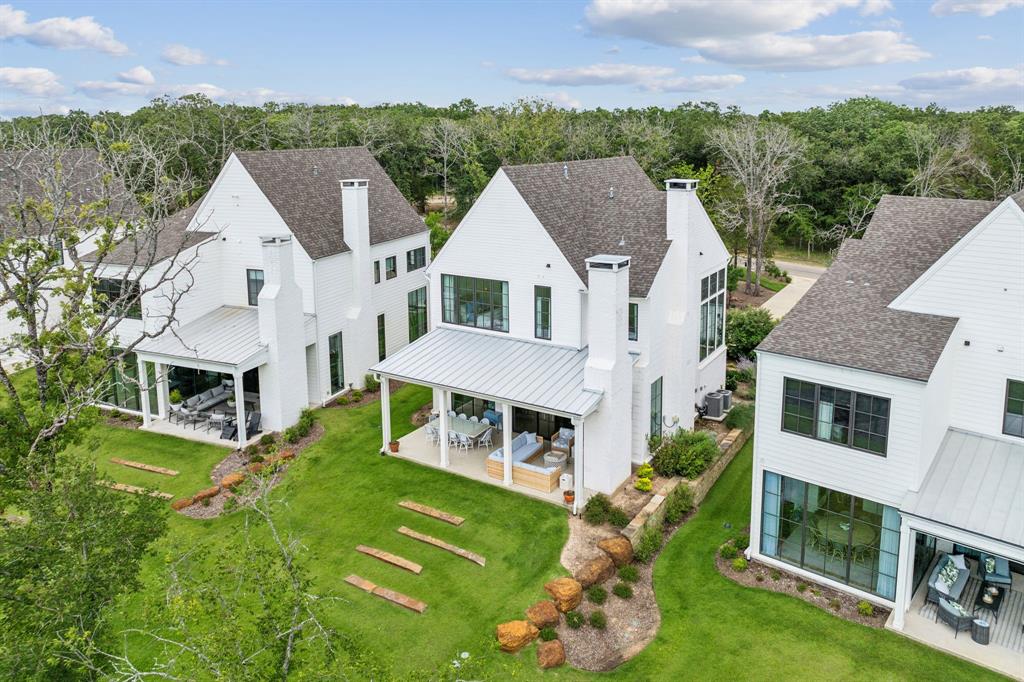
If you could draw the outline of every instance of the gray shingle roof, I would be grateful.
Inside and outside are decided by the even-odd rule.
[[[176,255],[183,250],[216,236],[217,232],[201,231],[187,231],[188,226],[201,202],[200,200],[170,216],[134,238],[125,240],[118,244],[102,261],[106,264],[129,266],[144,266],[154,264]],[[97,255],[94,251],[82,256],[82,261],[93,262],[97,261]]]
[[[1011,197],[1017,204],[1019,206],[1024,210],[1024,190],[1020,191],[1015,194],[1011,195]]]
[[[894,196],[882,197],[862,240],[846,240],[832,266],[759,346],[758,350],[923,381],[927,380],[957,322],[955,318],[892,310],[888,305],[997,206],[999,202]]]
[[[671,242],[666,239],[666,201],[664,193],[655,186],[632,157],[616,157],[602,159],[530,165],[504,166],[503,170],[582,280],[587,282],[585,258],[602,253],[630,256],[630,295],[637,297],[646,297]],[[613,198],[609,198],[609,192],[613,187]],[[568,179],[564,176],[568,165]]]
[[[357,178],[369,180],[368,200],[371,245],[426,231],[426,226],[366,147],[335,148],[283,150],[235,153],[238,158],[311,258],[316,259],[351,250],[344,240],[340,180]]]

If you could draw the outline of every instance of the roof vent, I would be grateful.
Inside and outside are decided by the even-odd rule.
[[[566,163],[564,164],[563,165],[563,174],[565,179],[569,179],[569,168],[567,163]]]
[[[614,199],[615,191],[613,186],[610,186],[608,192],[608,198],[610,199]]]
[[[626,245],[626,241],[624,236],[623,234],[620,238],[618,245],[622,247]]]
[[[312,175],[316,178],[319,174],[318,166],[313,164],[312,169]]]

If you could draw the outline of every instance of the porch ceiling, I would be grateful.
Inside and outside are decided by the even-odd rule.
[[[495,399],[538,410],[583,417],[593,411],[601,400],[602,393],[584,389],[584,370],[587,359],[587,351],[533,342],[521,339],[447,328],[436,328],[423,337],[372,367],[373,372],[403,381],[422,384]]]
[[[919,491],[908,496],[900,511],[904,513],[1020,547],[1024,547],[1024,463],[1024,443],[1019,444],[949,428]]]

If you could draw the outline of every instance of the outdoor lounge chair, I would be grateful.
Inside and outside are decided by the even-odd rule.
[[[246,423],[246,439],[252,438],[256,434],[261,432],[261,413],[257,411],[249,412]]]
[[[937,615],[937,619],[953,627],[955,631],[954,638],[961,631],[970,629],[974,616],[959,609],[957,605],[944,598],[940,598],[938,602]]]
[[[1008,560],[1002,557],[998,557],[984,553],[980,553],[978,564],[978,575],[984,582],[992,585],[1009,586],[1012,584],[1012,579]],[[994,569],[991,571],[987,570],[989,565]]]

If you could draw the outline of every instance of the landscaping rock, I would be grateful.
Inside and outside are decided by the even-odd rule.
[[[562,643],[559,639],[540,643],[537,648],[537,656],[539,668],[551,668],[560,666],[565,663],[565,651]]]
[[[249,472],[254,474],[258,473],[263,470],[264,466],[263,462],[256,462],[248,465],[247,468]]]
[[[580,583],[573,579],[564,577],[548,582],[544,587],[545,591],[551,596],[558,610],[563,613],[573,610],[578,607],[582,600],[582,587]]]
[[[226,490],[229,490],[234,488],[241,484],[245,479],[245,475],[240,472],[236,472],[227,475],[221,479],[220,486]]]
[[[534,626],[528,622],[523,620],[517,620],[498,625],[496,631],[496,636],[502,651],[513,653],[517,652],[535,639],[539,635],[539,630]]]
[[[559,622],[559,613],[554,603],[549,600],[543,600],[526,609],[526,614],[528,621],[538,628],[542,628],[550,626],[556,626]]]
[[[214,497],[220,492],[220,486],[213,486],[213,487],[205,489],[196,493],[193,497],[194,502],[201,502],[202,500]]]
[[[603,554],[586,563],[575,575],[576,580],[585,588],[601,583],[612,577],[615,573],[615,564],[609,556]]]
[[[171,503],[171,508],[176,511],[179,511],[192,505],[193,503],[193,498],[189,497],[187,498],[182,498]]]
[[[294,451],[290,450],[282,450],[276,459],[280,461],[285,461],[289,460],[294,459],[295,455]]]
[[[620,567],[627,564],[631,563],[633,559],[633,547],[629,539],[623,536],[617,536],[602,540],[597,543],[598,548],[604,551],[611,559],[616,567]]]

